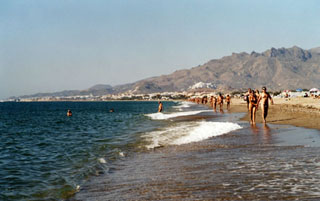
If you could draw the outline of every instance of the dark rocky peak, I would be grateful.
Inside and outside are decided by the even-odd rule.
[[[291,47],[293,48],[279,48],[277,49],[272,47],[271,49],[264,52],[263,55],[267,56],[268,57],[276,57],[280,59],[298,59],[302,61],[305,61],[311,58],[312,56],[312,55],[309,51],[305,50],[302,49],[296,46]]]
[[[254,57],[262,56],[261,55],[261,54],[254,51],[252,51],[250,55]]]
[[[284,56],[286,53],[286,49],[284,48],[275,49],[277,48],[271,48],[270,55],[270,57],[275,57]]]
[[[264,52],[263,54],[268,57],[283,57],[287,54],[287,50],[284,48],[279,48],[277,49],[272,47],[271,49]]]
[[[296,57],[301,59],[301,60],[305,61],[311,58],[312,56],[312,54],[308,51],[303,49],[296,46],[293,47],[288,49],[290,54]]]

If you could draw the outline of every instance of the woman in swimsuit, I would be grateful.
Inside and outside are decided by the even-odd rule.
[[[250,117],[250,122],[251,124],[255,124],[256,111],[258,110],[258,98],[255,92],[253,91],[255,90],[252,90],[249,95],[248,97],[249,101],[249,105]]]

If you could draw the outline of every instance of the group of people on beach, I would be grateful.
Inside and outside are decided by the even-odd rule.
[[[188,100],[190,101],[199,104],[203,104],[205,105],[209,103],[212,108],[216,111],[217,106],[219,106],[220,111],[224,110],[223,109],[224,100],[226,103],[228,111],[230,108],[231,100],[231,96],[229,94],[224,97],[220,92],[217,97],[212,95],[209,100],[207,96],[192,98]]]
[[[228,93],[225,98],[220,92],[218,95],[218,97],[212,96],[210,98],[210,104],[213,109],[216,110],[217,104],[219,107],[221,111],[223,109],[224,99],[227,105],[227,109],[229,110],[230,109],[231,97]]]
[[[267,91],[266,87],[262,87],[262,92],[260,93],[258,89],[254,90],[250,88],[249,88],[247,92],[244,96],[247,103],[247,108],[250,114],[250,124],[255,124],[256,122],[256,113],[259,107],[260,102],[261,104],[262,118],[264,124],[265,122],[266,124],[266,118],[268,114],[269,104],[269,99],[271,102],[271,104],[273,104],[273,100],[271,96]],[[223,111],[223,107],[224,101],[226,102],[228,111],[230,108],[231,101],[231,97],[229,94],[224,97],[220,92],[217,97],[215,96],[211,96],[209,100],[207,96],[192,98],[188,100],[190,101],[199,104],[203,104],[205,105],[209,103],[212,108],[213,108],[215,112],[218,105],[220,110],[222,113]]]
[[[267,91],[266,87],[262,87],[262,92],[260,93],[258,89],[254,90],[250,88],[248,90],[244,97],[245,97],[245,101],[247,102],[247,108],[250,113],[250,122],[251,124],[255,124],[256,120],[256,113],[259,107],[260,102],[261,102],[261,106],[262,116],[263,123],[266,123],[266,118],[268,114],[269,104],[269,99],[271,102],[271,104],[273,104],[273,100],[271,96]],[[189,99],[189,101],[194,102],[198,104],[205,104],[205,105],[209,103],[212,108],[213,108],[215,112],[218,104],[220,111],[224,111],[223,110],[224,99],[226,101],[228,111],[230,108],[231,101],[231,97],[228,93],[225,98],[220,92],[217,97],[211,95],[209,101],[207,96],[193,98]],[[162,112],[163,108],[163,105],[161,101],[159,101],[158,112]],[[72,111],[68,109],[67,116],[72,116]],[[113,108],[112,110],[111,108],[110,112],[114,112]]]
[[[259,90],[252,90],[250,87],[245,95],[245,99],[247,102],[247,108],[250,113],[250,122],[251,124],[255,124],[256,117],[256,113],[259,107],[260,102],[261,102],[261,106],[262,116],[263,123],[266,123],[266,118],[268,114],[269,104],[269,99],[271,102],[271,104],[273,104],[273,100],[271,96],[267,91],[266,87],[262,87],[262,91],[260,94]]]

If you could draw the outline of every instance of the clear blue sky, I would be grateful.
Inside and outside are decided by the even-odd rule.
[[[114,85],[128,83],[149,77],[170,73],[176,70],[194,67],[209,60],[229,55],[233,52],[252,51],[262,52],[272,47],[291,47],[295,45],[307,49],[320,46],[320,1],[314,0],[282,0],[264,1],[248,0],[244,1],[238,0],[230,1],[198,0],[72,0],[0,0],[0,98],[42,92],[52,92],[67,89],[85,89],[97,84],[109,84]]]

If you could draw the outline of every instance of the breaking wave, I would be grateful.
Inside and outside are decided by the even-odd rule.
[[[171,145],[178,145],[201,141],[207,139],[211,137],[222,135],[238,129],[243,128],[241,126],[235,123],[227,122],[212,122],[202,121],[200,122],[194,122],[182,123],[160,130],[149,132],[142,136],[144,138],[149,142],[146,146],[149,149],[162,146]]]
[[[165,114],[167,113],[162,113],[158,112],[158,113],[147,114],[144,116],[147,116],[154,120],[162,120],[178,117],[182,116],[186,116],[198,114],[204,112],[208,112],[212,110],[198,110],[196,111],[189,111],[181,112],[169,113]]]

